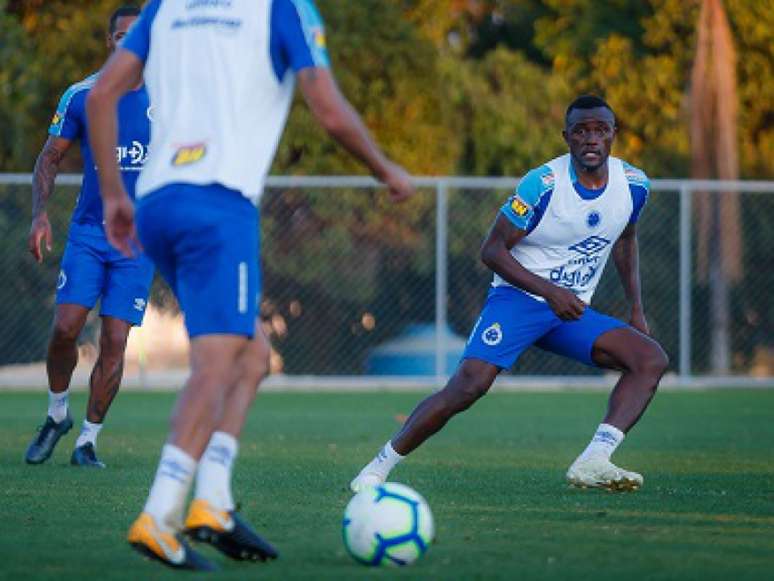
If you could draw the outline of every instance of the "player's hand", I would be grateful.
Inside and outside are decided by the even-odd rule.
[[[139,252],[141,247],[136,232],[134,220],[134,205],[124,191],[114,196],[106,196],[103,200],[103,207],[106,233],[109,242],[124,255],[131,258]]]
[[[644,314],[641,310],[637,309],[633,309],[631,315],[629,325],[635,329],[646,335],[650,335],[650,332],[648,324]]]
[[[401,166],[388,161],[387,170],[378,178],[387,185],[391,199],[395,202],[402,202],[415,194],[415,189],[412,183],[410,174]]]
[[[552,310],[559,318],[565,321],[569,321],[578,320],[582,315],[587,305],[581,300],[571,291],[565,288],[556,286],[549,294],[544,297]]]
[[[41,243],[45,240],[45,248],[50,253],[52,249],[52,229],[47,214],[43,213],[33,219],[28,238],[28,249],[38,263],[42,263],[43,257]]]

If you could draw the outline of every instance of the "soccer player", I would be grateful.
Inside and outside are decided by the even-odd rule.
[[[607,102],[595,96],[580,96],[568,106],[563,134],[570,152],[528,172],[512,196],[501,209],[481,249],[481,259],[495,274],[484,309],[470,336],[461,364],[445,387],[420,403],[399,431],[349,485],[355,491],[384,482],[394,465],[444,426],[451,417],[468,408],[489,389],[499,372],[511,367],[530,344],[593,366],[623,372],[610,397],[607,412],[587,448],[579,455],[566,474],[571,485],[634,490],[643,484],[642,475],[616,467],[609,458],[648,406],[669,363],[663,349],[650,337],[641,299],[636,225],[648,194],[649,182],[642,171],[609,154],[616,134],[616,117]],[[611,252],[631,308],[629,325],[594,310],[589,305]]]
[[[210,571],[215,565],[190,548],[181,535],[181,528],[195,539],[208,542],[231,558],[262,560],[278,555],[236,512],[230,482],[240,434],[249,407],[268,366],[269,345],[256,318],[259,292],[258,217],[256,206],[286,120],[296,78],[315,117],[328,132],[384,182],[395,201],[414,194],[409,175],[383,155],[348,102],[341,96],[330,70],[322,20],[312,0],[190,0],[182,2],[151,0],[119,49],[106,66],[87,100],[90,134],[97,163],[109,239],[126,253],[130,253],[135,239],[134,209],[121,183],[113,154],[116,133],[115,104],[122,94],[144,75],[155,113],[149,158],[139,180],[136,226],[140,241],[174,291],[183,310],[191,345],[191,373],[173,412],[170,431],[145,508],[129,530],[128,541],[135,549],[172,567]],[[194,498],[183,522],[186,497],[195,477]]]
[[[153,276],[153,264],[143,255],[128,259],[109,245],[103,226],[103,214],[96,173],[87,131],[85,104],[87,95],[97,79],[96,73],[68,88],[61,99],[49,129],[49,136],[36,162],[33,180],[33,218],[28,241],[29,250],[39,263],[43,260],[42,243],[50,252],[53,236],[45,205],[53,191],[60,163],[75,141],[80,141],[84,178],[70,227],[57,284],[55,317],[47,354],[47,370],[49,386],[49,406],[45,422],[27,449],[25,459],[28,464],[40,464],[50,457],[58,441],[73,425],[68,405],[69,384],[78,359],[77,340],[89,312],[99,299],[102,321],[98,356],[90,378],[90,391],[85,420],[71,457],[72,465],[104,468],[95,453],[97,436],[121,382],[127,338],[132,325],[141,325]],[[147,155],[150,132],[148,96],[140,80],[119,104],[120,132],[115,152],[126,191],[133,197],[137,178]],[[124,5],[110,16],[107,45],[112,53],[140,13],[138,8]]]

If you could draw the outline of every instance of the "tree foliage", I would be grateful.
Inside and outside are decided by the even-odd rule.
[[[672,0],[316,0],[326,22],[334,72],[341,87],[389,155],[419,174],[519,175],[565,150],[561,135],[565,106],[577,94],[594,91],[605,97],[617,112],[620,130],[614,153],[644,168],[651,177],[687,177],[690,173],[690,74],[695,53],[698,1]],[[282,286],[326,306],[316,310],[317,323],[342,333],[340,349],[347,350],[348,321],[361,317],[364,303],[376,314],[398,305],[402,322],[423,316],[403,289],[414,285],[433,292],[433,196],[420,196],[407,207],[393,208],[380,196],[354,191],[336,191],[334,205],[329,194],[289,192],[267,196],[263,212],[264,230],[276,246],[264,256],[269,294]],[[92,0],[87,8],[67,0],[0,0],[0,171],[30,171],[55,105],[64,88],[98,69],[106,56],[105,35],[108,16],[120,0]],[[774,10],[771,1],[724,0],[737,51],[739,169],[742,178],[771,178],[774,174],[774,81]],[[450,208],[452,220],[467,223],[468,232],[461,238],[450,237],[451,320],[463,334],[480,300],[480,288],[486,274],[476,262],[475,250],[505,193],[458,192]],[[301,98],[297,97],[271,172],[286,174],[361,174],[364,170],[319,129]],[[674,198],[654,197],[644,218],[676,228]],[[674,300],[673,278],[644,282],[646,294],[666,302]],[[750,320],[769,321],[765,305],[739,300],[734,314]],[[664,272],[675,270],[676,252],[654,257],[643,251],[643,269],[656,265]],[[752,245],[745,240],[745,263],[766,261],[760,232]],[[297,358],[299,366],[319,338],[311,336]],[[78,159],[72,155],[65,169],[78,171]],[[324,254],[331,267],[314,268]],[[666,320],[653,323],[664,330],[672,323]],[[13,200],[13,216],[19,215],[19,200]],[[660,232],[658,242],[671,239]]]

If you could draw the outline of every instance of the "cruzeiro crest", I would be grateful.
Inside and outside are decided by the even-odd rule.
[[[484,343],[489,346],[494,346],[500,343],[503,337],[503,334],[499,323],[494,323],[482,331],[481,338]]]

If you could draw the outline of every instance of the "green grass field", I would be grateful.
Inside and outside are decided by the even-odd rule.
[[[245,514],[281,551],[281,560],[268,564],[229,563],[208,547],[201,549],[223,566],[223,578],[320,579],[408,578],[425,579],[774,579],[774,391],[724,391],[659,394],[647,415],[615,456],[619,463],[645,474],[645,488],[630,494],[574,490],[563,485],[564,470],[587,441],[603,413],[606,397],[603,393],[492,394],[456,420],[396,470],[393,478],[416,488],[428,499],[436,519],[437,539],[425,557],[411,568],[371,570],[350,561],[341,542],[341,516],[349,498],[346,483],[398,426],[396,415],[409,413],[420,394],[264,394],[258,398],[242,440],[234,490]],[[154,471],[174,395],[126,393],[118,397],[99,442],[100,455],[109,468],[100,472],[74,468],[67,463],[77,430],[65,436],[48,464],[31,468],[22,463],[23,452],[45,409],[45,394],[0,392],[0,491],[0,577],[10,579],[149,579],[181,577],[137,556],[123,540],[127,527],[142,507]],[[78,393],[72,400],[75,422],[81,421],[86,397]]]

